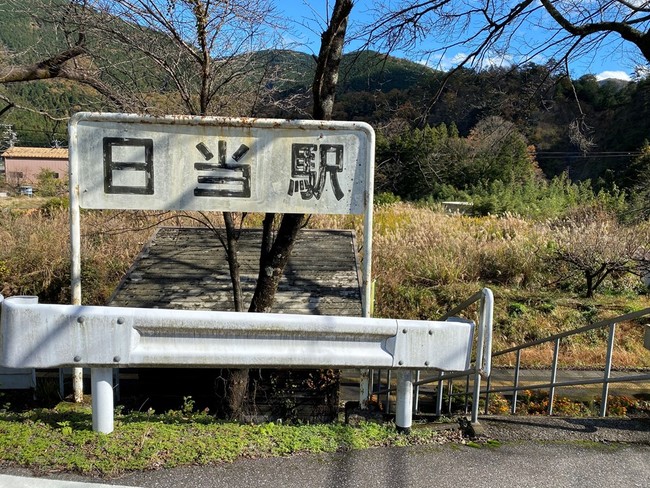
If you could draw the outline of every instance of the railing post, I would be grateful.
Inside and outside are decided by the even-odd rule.
[[[392,380],[392,370],[388,369],[386,377],[387,378],[386,395],[386,414],[390,414],[390,391]]]
[[[553,411],[553,407],[555,390],[555,385],[557,377],[557,368],[559,352],[560,338],[556,338],[555,341],[553,360],[552,364],[551,381],[551,386],[549,392],[549,403],[548,414],[552,415]]]
[[[517,403],[518,392],[519,380],[520,369],[521,355],[521,349],[517,349],[516,362],[514,380],[514,385],[512,399],[511,413],[516,415]]]
[[[396,414],[395,420],[397,429],[398,432],[407,434],[410,433],[412,422],[413,388],[412,371],[410,370],[399,370],[398,374],[397,389]]]
[[[416,384],[414,393],[413,412],[417,413],[419,409],[419,392],[420,388],[419,383],[421,375],[420,369],[416,371],[416,376],[415,380]]]
[[[489,403],[491,384],[491,373],[487,378],[486,384],[485,399],[485,415],[489,415]],[[480,382],[480,375],[479,377],[479,384]],[[480,388],[479,390],[479,395],[480,393]]]
[[[601,404],[599,413],[600,417],[606,417],[607,409],[609,386],[609,382],[611,371],[614,343],[616,328],[616,323],[611,323],[608,339],[608,345],[604,375],[604,379],[602,391]]]
[[[479,402],[480,392],[481,376],[479,368],[477,368],[474,381],[474,390],[473,395],[474,401],[473,401],[471,417],[471,422],[474,423],[478,422],[478,418]],[[488,394],[486,394],[486,411],[487,413],[488,399]]]
[[[368,406],[368,401],[370,397],[370,387],[371,389],[370,375],[371,373],[369,369],[361,369],[360,372],[359,405],[360,409],[366,410]]]
[[[468,413],[469,393],[469,376],[470,375],[466,376],[465,386],[464,399],[464,413],[466,414]]]
[[[92,398],[92,421],[93,431],[107,434],[113,432],[114,426],[113,372],[112,368],[91,368]]]
[[[489,400],[489,384],[491,373],[492,326],[493,316],[493,296],[491,290],[484,288],[481,294],[479,313],[479,330],[475,361],[475,365],[474,394],[473,393],[474,402],[472,407],[471,422],[474,423],[478,422],[478,414],[480,398],[481,384],[481,373],[483,367],[488,379],[488,386],[486,394],[486,414],[488,410]]]
[[[443,381],[442,377],[444,376],[444,372],[441,371],[440,374],[437,387],[436,410],[436,414],[439,418],[441,416],[443,399]]]
[[[375,394],[377,395],[376,399],[378,406],[380,403],[379,394],[375,392],[382,390],[381,369],[372,370],[372,384],[373,386],[371,392],[371,397]],[[376,379],[375,376],[375,371],[376,373]]]

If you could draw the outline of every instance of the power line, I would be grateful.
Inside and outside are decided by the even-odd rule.
[[[614,158],[631,158],[640,156],[644,153],[638,152],[592,152],[588,153],[576,152],[539,152],[535,153],[535,157],[539,159],[565,158],[584,159]]]

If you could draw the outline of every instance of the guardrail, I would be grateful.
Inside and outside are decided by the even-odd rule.
[[[172,366],[199,367],[266,367],[289,368],[315,367],[354,368],[388,368],[400,371],[397,425],[400,430],[410,430],[412,400],[411,373],[413,369],[465,371],[469,368],[475,324],[463,320],[425,321],[324,316],[148,309],[113,307],[38,304],[38,297],[13,297],[3,300],[1,305],[0,328],[0,364],[13,368],[91,367],[93,430],[107,433],[113,431],[113,368],[141,366],[156,367]],[[486,332],[486,322],[479,325],[479,338],[491,337],[491,332]]]
[[[418,411],[419,386],[438,382],[437,412],[439,416],[442,405],[442,381],[460,377],[467,377],[467,388],[469,388],[469,377],[474,376],[474,389],[472,397],[471,422],[476,423],[478,420],[480,389],[482,375],[490,376],[491,370],[493,319],[494,298],[492,291],[488,288],[484,288],[442,316],[439,320],[449,320],[464,321],[469,324],[473,322],[455,316],[463,312],[475,303],[479,302],[477,335],[475,346],[473,367],[468,362],[468,367],[464,370],[455,372],[441,371],[436,376],[420,379],[421,367],[415,373],[416,378],[412,385],[415,389],[415,402],[412,407],[414,411]],[[391,380],[390,370],[386,372],[386,378],[387,388],[375,390],[374,394],[379,395],[386,394],[386,401],[387,409],[390,409],[390,393],[397,391],[397,401],[400,401],[400,389],[390,388]],[[377,384],[381,384],[381,371],[379,371],[379,380]],[[469,396],[470,392],[466,391],[465,396]]]

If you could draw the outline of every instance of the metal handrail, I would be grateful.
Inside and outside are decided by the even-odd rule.
[[[493,353],[492,358],[541,344],[592,330],[606,327],[615,323],[625,322],[631,320],[637,319],[650,314],[650,308],[646,308],[636,312],[632,312],[616,317],[600,321],[580,328],[567,331],[543,338],[528,342],[518,346],[515,346]]]
[[[650,315],[650,308],[646,308],[639,311],[628,313],[620,316],[599,321],[592,324],[568,331],[563,332],[498,351],[492,354],[493,358],[516,352],[516,361],[514,371],[513,386],[491,388],[491,374],[487,374],[487,383],[486,388],[483,392],[485,396],[485,414],[488,414],[490,395],[494,393],[512,393],[511,413],[515,415],[517,406],[517,393],[522,390],[541,389],[549,388],[549,403],[548,412],[550,416],[553,412],[553,408],[555,389],[559,387],[595,384],[603,384],[602,397],[599,413],[601,417],[606,417],[609,388],[610,383],[634,382],[650,380],[650,373],[611,377],[613,349],[617,324]],[[594,330],[609,328],[606,357],[603,378],[557,381],[558,361],[560,342],[564,338]],[[551,377],[549,382],[523,386],[519,385],[521,366],[521,352],[525,349],[551,342],[555,343],[551,369]],[[464,376],[469,386],[469,379],[472,373],[458,373],[441,375],[421,381],[420,384],[439,381],[438,396],[442,395],[442,380],[450,380],[449,390],[450,406],[452,397],[465,395],[467,404],[468,387],[467,385],[465,393],[453,393],[451,379]],[[473,399],[473,405],[478,402],[474,400],[480,396],[480,385],[477,386],[479,392]],[[438,402],[438,410],[440,410],[441,402],[439,397]],[[475,382],[475,393],[477,387]]]
[[[492,358],[512,353],[517,353],[514,374],[513,387],[491,388],[491,376],[488,377],[485,393],[486,397],[485,408],[485,414],[489,412],[489,395],[495,393],[512,392],[512,398],[511,413],[515,415],[517,406],[517,393],[522,390],[541,389],[549,388],[548,414],[552,416],[555,390],[559,387],[598,384],[603,385],[599,415],[602,417],[606,416],[609,390],[609,383],[645,381],[650,380],[650,374],[632,375],[612,378],[611,373],[613,350],[617,324],[633,320],[650,315],[650,308],[646,308],[639,311],[629,313],[596,322],[586,326],[556,334],[502,350],[494,353]],[[562,381],[557,381],[558,360],[560,341],[565,338],[593,330],[609,328],[607,344],[607,350],[603,378]],[[522,350],[554,341],[554,352],[551,367],[551,378],[549,383],[520,386],[519,379],[521,356]]]

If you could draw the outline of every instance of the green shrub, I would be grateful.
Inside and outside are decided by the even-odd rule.
[[[519,303],[515,302],[508,305],[507,310],[508,315],[512,316],[512,317],[525,315],[528,311],[528,307],[526,305]]]
[[[40,208],[46,215],[51,216],[56,212],[68,211],[69,207],[69,197],[52,197],[42,204]]]
[[[474,212],[478,215],[500,215],[506,213],[510,213],[536,219],[548,219],[560,217],[577,207],[586,206],[597,206],[613,213],[621,213],[626,210],[625,193],[614,186],[610,191],[602,189],[596,193],[591,186],[591,182],[587,181],[576,183],[571,182],[565,174],[554,178],[550,181],[542,180],[529,180],[522,183],[510,183],[506,184],[498,180],[485,184],[478,184],[468,189],[469,197],[474,204]]]
[[[67,185],[65,181],[56,177],[56,173],[51,170],[43,168],[37,176],[37,192],[39,196],[48,197],[55,197],[65,193],[67,190]]]
[[[390,192],[382,192],[374,195],[374,205],[379,206],[384,206],[391,205],[397,203],[401,201],[400,197]]]

